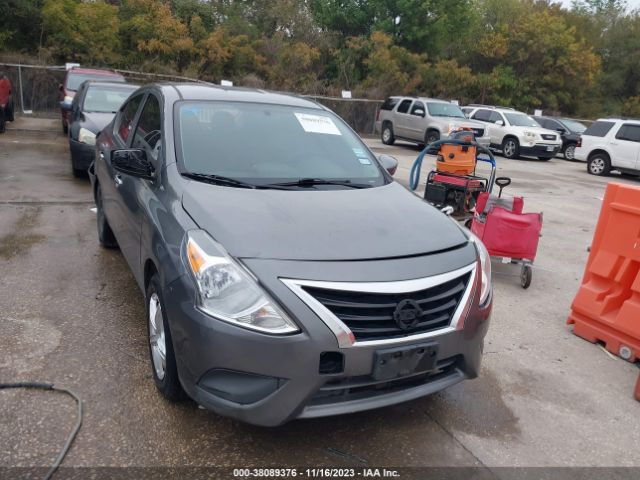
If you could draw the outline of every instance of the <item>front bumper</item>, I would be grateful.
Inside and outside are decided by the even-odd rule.
[[[81,170],[88,170],[89,167],[94,160],[95,156],[95,146],[79,142],[69,138],[69,143],[72,165],[74,169]]]
[[[165,307],[170,325],[180,380],[186,392],[199,404],[218,413],[257,425],[275,426],[296,418],[306,418],[349,413],[394,404],[423,396],[478,375],[484,336],[488,330],[491,302],[484,308],[477,308],[479,287],[474,286],[464,317],[460,319],[457,329],[444,329],[427,338],[438,345],[437,363],[433,370],[384,381],[377,380],[372,377],[375,352],[382,348],[423,344],[428,340],[405,337],[390,345],[359,345],[342,349],[334,332],[291,290],[280,281],[265,286],[281,303],[302,328],[301,333],[285,336],[273,336],[250,331],[209,317],[195,308],[195,290],[192,278],[186,274],[168,285],[164,290]],[[338,373],[320,373],[321,356],[327,352],[342,354],[342,370]]]
[[[525,156],[546,157],[551,157],[556,155],[561,149],[562,145],[560,144],[546,144],[538,143],[531,146],[521,142],[520,149],[520,154]]]

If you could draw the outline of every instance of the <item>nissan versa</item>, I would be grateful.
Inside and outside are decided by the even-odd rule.
[[[132,94],[96,139],[97,156],[90,173],[96,203],[99,242],[106,247],[119,246],[146,298],[150,357],[156,386],[168,399],[180,399],[183,391],[205,408],[254,424],[273,426],[295,419],[341,414],[390,405],[426,395],[477,375],[492,302],[490,262],[483,245],[449,218],[391,179],[397,163],[392,157],[376,158],[342,119],[316,103],[298,97],[261,91],[182,84],[145,86]]]

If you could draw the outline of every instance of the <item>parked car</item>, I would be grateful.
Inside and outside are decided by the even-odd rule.
[[[14,121],[14,106],[12,92],[12,86],[9,78],[2,72],[0,72],[0,133],[5,132],[5,125],[7,121]]]
[[[390,146],[398,139],[414,142],[420,145],[427,145],[440,139],[445,139],[452,133],[461,128],[473,129],[478,144],[488,147],[490,138],[486,135],[484,124],[468,120],[459,106],[445,101],[422,97],[418,98],[393,96],[386,99],[378,113],[376,127],[381,133],[382,142]]]
[[[84,68],[74,67],[67,71],[64,82],[59,87],[59,96],[61,105],[64,103],[69,104],[72,102],[76,92],[82,83],[88,80],[106,81],[113,82],[126,82],[125,78],[121,75],[111,70],[88,69]],[[64,133],[68,134],[68,115],[69,111],[61,107],[62,127]]]
[[[475,106],[469,113],[469,118],[481,122],[486,125],[491,147],[497,150],[501,150],[503,155],[507,158],[514,159],[521,155],[537,157],[541,160],[548,160],[554,157],[561,148],[562,142],[558,133],[541,127],[533,118],[522,112],[509,108],[484,106],[480,107]]]
[[[96,136],[113,118],[115,114],[123,103],[139,86],[131,84],[106,82],[85,81],[81,84],[71,104],[63,103],[63,108],[69,112],[69,128],[68,132],[71,162],[73,174],[77,177],[84,176],[95,157],[95,144]]]
[[[607,118],[599,119],[587,128],[582,134],[575,151],[575,159],[587,162],[587,171],[594,175],[606,175],[613,170],[636,175],[640,174],[640,119],[628,119]]]
[[[532,116],[542,127],[559,133],[562,141],[562,145],[561,152],[567,160],[573,160],[575,156],[575,149],[581,134],[585,131],[587,127],[579,121],[571,119],[559,117],[537,116]]]
[[[375,157],[361,140],[335,113],[305,98],[258,90],[223,88],[188,84],[147,85],[134,93],[97,137],[98,156],[90,171],[97,209],[98,239],[105,248],[119,246],[145,296],[152,372],[158,390],[169,399],[179,399],[182,389],[201,406],[250,423],[273,426],[290,420],[354,412],[384,406],[423,396],[477,375],[492,304],[490,259],[483,245],[469,232],[395,182],[388,172],[398,165],[391,156]]]

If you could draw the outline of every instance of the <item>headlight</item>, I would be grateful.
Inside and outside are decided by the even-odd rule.
[[[66,103],[71,103],[73,101],[73,97],[67,95],[67,96],[64,97],[63,102]]]
[[[95,145],[96,143],[96,137],[95,133],[92,132],[87,129],[83,128],[80,128],[78,138],[79,143],[84,143],[88,145]]]
[[[484,305],[488,298],[491,290],[491,263],[489,254],[485,246],[479,238],[469,230],[467,230],[469,236],[469,240],[475,244],[480,258],[481,268],[481,282],[480,305]]]
[[[459,129],[459,126],[457,124],[453,123],[449,123],[447,129],[447,135],[450,135],[455,132]]]
[[[531,131],[524,131],[523,133],[525,137],[529,138],[530,139],[534,139],[536,137],[536,133]]]
[[[286,334],[299,331],[298,327],[275,304],[251,276],[243,268],[230,258],[221,245],[217,244],[207,233],[201,230],[188,231],[185,247],[186,261],[193,274],[197,285],[198,293],[197,305],[200,310],[213,317],[236,325],[271,334]]]

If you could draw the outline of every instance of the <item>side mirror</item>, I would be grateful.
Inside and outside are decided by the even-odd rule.
[[[395,173],[398,165],[398,160],[392,156],[386,154],[382,154],[377,157],[379,161],[383,167],[392,177]]]
[[[155,177],[155,171],[151,163],[147,158],[145,151],[140,149],[125,149],[121,150],[116,150],[112,152],[111,164],[115,170],[133,176],[149,180],[153,180]]]
[[[557,132],[562,135],[567,133],[567,131],[563,128],[557,128],[556,131]]]
[[[71,111],[72,109],[72,102],[66,101],[62,101],[61,103],[60,101],[60,106],[61,110],[66,111]]]
[[[422,109],[416,109],[413,111],[413,115],[423,117],[425,116],[425,111]]]
[[[498,120],[494,123],[499,126],[504,126],[504,121],[502,120]]]

